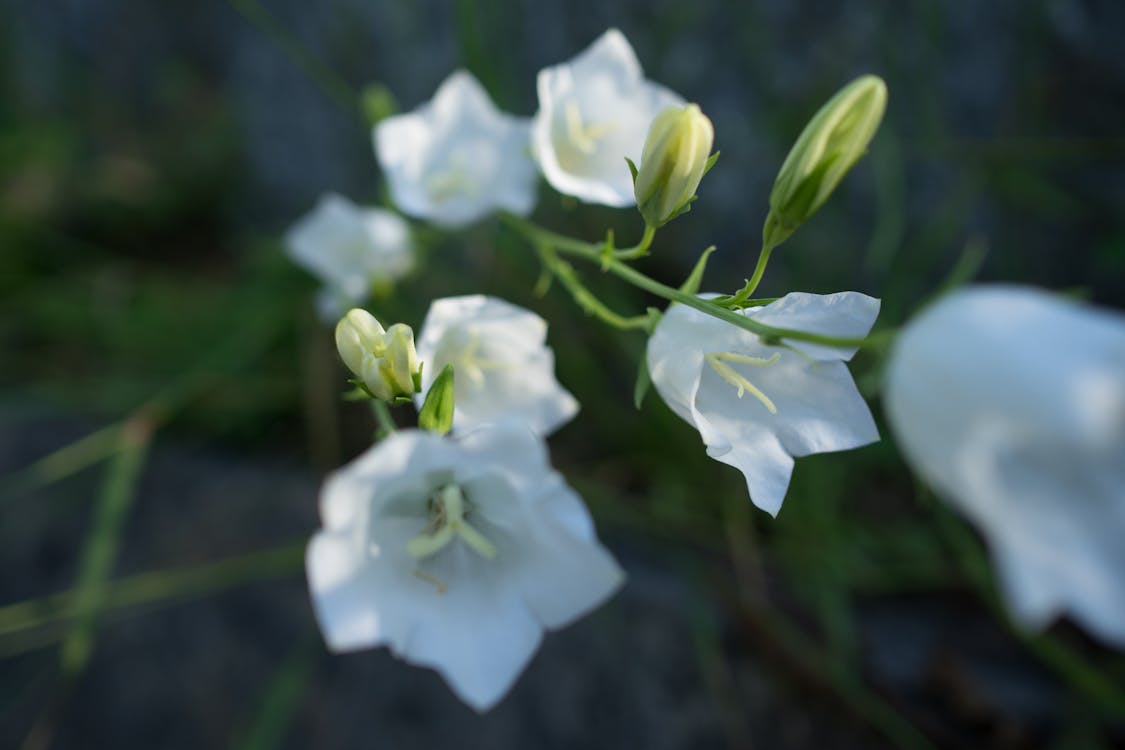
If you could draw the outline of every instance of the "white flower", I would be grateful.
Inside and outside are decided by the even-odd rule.
[[[987,538],[1004,593],[1014,615],[1028,627],[1042,627],[1066,611],[1104,640],[1125,647],[1125,316],[1075,303],[1032,288],[999,285],[974,287],[951,293],[913,320],[899,336],[887,370],[885,401],[891,426],[912,466],[942,495],[977,525]]]
[[[535,205],[538,175],[530,153],[529,119],[509,116],[497,110],[478,81],[466,71],[456,71],[441,84],[432,100],[412,112],[383,119],[374,129],[375,151],[396,205],[406,213],[447,228],[461,228],[499,209],[527,215]]]
[[[384,645],[406,662],[437,669],[460,698],[480,712],[501,700],[537,649],[544,628],[561,628],[600,604],[619,588],[624,574],[596,538],[592,522],[579,496],[550,468],[543,443],[519,424],[492,425],[454,440],[418,430],[398,431],[328,478],[319,497],[323,529],[314,536],[307,551],[307,571],[316,615],[330,649],[348,651]]]
[[[570,62],[540,70],[537,82],[539,109],[534,120],[532,135],[535,155],[548,182],[558,191],[588,202],[621,207],[635,203],[633,183],[625,158],[639,162],[648,129],[656,114],[669,107],[685,105],[676,93],[645,79],[633,49],[619,30],[611,29]]]
[[[292,260],[319,278],[325,284],[318,298],[318,307],[324,319],[334,321],[347,309],[357,305],[368,297],[374,284],[398,279],[410,271],[414,263],[413,246],[408,225],[402,218],[391,212],[376,208],[361,208],[339,194],[327,193],[321,197],[313,211],[298,221],[286,234],[284,244]]]
[[[874,421],[845,364],[856,351],[792,341],[787,347],[765,346],[753,333],[683,305],[673,305],[663,316],[648,343],[647,362],[654,386],[671,409],[699,430],[710,456],[743,472],[752,502],[773,515],[780,509],[789,483],[795,457],[854,448],[879,440]],[[767,306],[745,309],[742,313],[766,325],[840,337],[861,337],[868,332],[878,314],[879,301],[854,291],[825,295],[791,293]]]
[[[545,344],[547,323],[535,313],[497,298],[479,295],[438,299],[432,303],[417,340],[418,357],[423,363],[423,390],[416,399],[420,407],[425,392],[447,363],[454,364],[455,397],[454,432],[460,432],[500,418],[514,418],[523,421],[537,434],[548,435],[568,421],[578,412],[578,402],[555,379],[553,353]]]

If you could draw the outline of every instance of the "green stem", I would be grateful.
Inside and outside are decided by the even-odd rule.
[[[93,648],[99,617],[104,606],[108,579],[117,555],[120,533],[136,492],[137,483],[154,427],[142,414],[124,425],[120,432],[119,452],[109,466],[94,521],[82,553],[74,606],[74,624],[62,647],[61,657],[64,673],[77,675],[85,665]]]
[[[376,434],[376,439],[379,440],[397,432],[397,426],[391,414],[387,403],[378,399],[373,399],[371,402],[371,408],[376,420],[378,427]]]
[[[646,223],[644,234],[639,242],[633,247],[614,251],[613,256],[619,260],[630,260],[640,258],[647,255],[655,235],[655,227]]]
[[[303,565],[307,539],[291,544],[214,562],[150,571],[107,582],[104,589],[103,612],[204,596],[234,587],[261,580],[292,575]],[[81,592],[76,588],[43,597],[0,607],[0,636],[8,637],[72,620],[79,616]]]
[[[605,254],[601,245],[586,242],[558,234],[512,214],[501,214],[504,221],[536,245],[547,245],[562,253],[572,255],[601,266],[605,270],[635,286],[670,301],[680,303],[761,336],[768,343],[779,343],[783,338],[828,346],[851,348],[870,347],[883,344],[881,339],[893,334],[885,333],[880,337],[855,338],[851,337],[837,337],[790,329],[769,326],[709,301],[658,282],[617,259],[614,254]]]
[[[757,263],[751,278],[747,282],[745,286],[735,294],[727,304],[730,308],[740,307],[749,299],[757,288],[763,276],[771,254],[776,245],[764,244],[761,248]]]
[[[649,315],[626,317],[611,309],[593,294],[580,280],[570,264],[560,259],[550,247],[545,244],[537,248],[541,260],[546,268],[555,275],[571,294],[576,304],[587,313],[595,316],[609,325],[622,330],[631,330],[648,328]]]

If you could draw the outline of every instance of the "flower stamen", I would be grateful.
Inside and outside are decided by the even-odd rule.
[[[587,125],[583,123],[580,109],[575,102],[571,101],[566,104],[564,112],[566,121],[567,135],[572,145],[587,156],[595,153],[597,149],[597,142],[616,129],[616,125],[612,122]]]
[[[472,549],[487,560],[496,557],[496,548],[486,537],[468,523],[465,518],[469,510],[464,494],[459,486],[451,483],[444,486],[430,499],[431,522],[426,529],[407,544],[407,552],[416,559],[424,559],[435,555],[447,546],[455,537],[459,537]]]
[[[713,352],[705,355],[706,361],[722,379],[737,389],[738,399],[748,392],[756,398],[772,414],[777,414],[777,409],[774,403],[757,387],[744,376],[733,368],[728,362],[758,366],[769,366],[779,359],[780,353],[776,352],[768,358],[763,358],[729,352]]]

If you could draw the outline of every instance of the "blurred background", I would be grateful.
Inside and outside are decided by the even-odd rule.
[[[785,505],[776,521],[750,506],[740,474],[705,457],[698,435],[651,395],[638,413],[630,400],[644,340],[585,317],[559,288],[533,294],[539,270],[531,249],[490,220],[454,236],[418,227],[424,270],[368,306],[380,319],[419,325],[431,298],[484,291],[534,309],[550,321],[560,379],[583,403],[581,416],[552,438],[553,461],[590,504],[603,538],[631,575],[625,590],[592,616],[550,637],[506,701],[483,717],[460,705],[435,674],[399,663],[383,651],[328,655],[313,622],[303,575],[303,547],[315,527],[319,478],[368,446],[374,424],[365,406],[341,401],[345,375],[312,302],[317,283],[285,258],[279,236],[327,190],[370,204],[387,202],[369,140],[372,119],[421,104],[456,66],[476,73],[503,110],[533,115],[536,71],[574,56],[609,26],[622,28],[650,76],[699,103],[714,121],[721,160],[704,181],[694,210],[661,232],[643,271],[677,285],[705,245],[718,244],[703,289],[731,292],[752,269],[775,170],[808,117],[844,82],[869,71],[887,79],[890,108],[870,153],[823,210],[774,255],[760,292],[859,290],[884,299],[880,326],[897,326],[941,287],[973,279],[1033,282],[1119,308],[1125,300],[1125,5],[1115,0],[1010,0],[987,3],[903,2],[439,2],[248,0],[190,3],[7,0],[0,5],[0,628],[0,746],[32,748],[418,748],[435,746],[537,748],[1125,748],[1125,661],[1064,620],[1042,636],[1014,630],[997,600],[984,542],[909,475],[889,440],[858,451],[799,460]],[[590,240],[613,226],[624,243],[640,234],[637,214],[579,205],[543,187],[537,221]],[[654,301],[585,270],[584,278],[619,309],[640,312]],[[862,354],[852,368],[876,407],[881,357]]]

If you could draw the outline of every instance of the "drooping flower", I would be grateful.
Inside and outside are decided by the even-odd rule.
[[[433,302],[423,323],[417,343],[418,355],[423,362],[423,394],[447,364],[453,364],[455,375],[455,405],[453,431],[460,432],[500,418],[513,418],[525,422],[536,434],[548,435],[574,417],[579,407],[573,396],[557,382],[554,372],[554,354],[545,344],[547,323],[535,313],[497,298],[480,294],[439,299]]]
[[[858,392],[845,363],[856,350],[790,341],[786,347],[767,346],[753,333],[683,305],[674,305],[663,315],[647,345],[647,362],[653,384],[670,409],[700,430],[708,455],[743,472],[752,502],[765,511],[776,515],[787,491],[795,457],[858,447],[879,440],[868,406]],[[766,306],[744,309],[742,313],[766,325],[839,337],[859,338],[867,333],[878,315],[879,301],[854,291],[825,295],[792,293]]]
[[[328,478],[319,497],[323,528],[313,537],[307,552],[307,570],[316,616],[330,649],[349,651],[384,645],[409,663],[435,668],[462,700],[480,712],[489,709],[504,696],[539,646],[543,630],[563,627],[596,607],[614,593],[624,579],[621,569],[597,539],[592,522],[580,498],[550,466],[542,440],[517,423],[504,423],[480,429],[455,440],[418,430],[398,431]]]
[[[376,156],[387,179],[394,203],[407,214],[450,229],[466,226],[501,208],[523,215],[532,211],[536,198],[537,170],[530,154],[530,119],[508,116],[497,109],[479,82],[467,71],[456,71],[441,84],[432,100],[410,113],[385,118],[375,126],[373,134]]]
[[[994,285],[965,288],[946,296],[903,328],[892,353],[886,376],[885,401],[890,424],[907,459],[925,480],[981,530],[989,544],[1003,593],[1014,616],[1027,627],[1041,628],[1065,611],[1105,641],[1125,647],[1125,316],[1063,299],[1030,287]]]
[[[335,320],[347,309],[363,302],[369,296],[374,285],[399,279],[413,268],[414,252],[409,226],[403,219],[392,212],[376,208],[361,208],[339,194],[329,193],[321,197],[315,208],[292,227],[286,235],[284,244],[292,260],[319,278],[324,284],[317,301],[321,317],[326,320]]]
[[[545,177],[556,190],[587,202],[622,207],[635,203],[632,179],[625,158],[639,162],[649,125],[657,114],[668,107],[683,106],[684,102],[678,95],[660,85],[645,79],[637,57],[622,32],[611,28],[584,51],[568,62],[541,70],[537,82],[539,106],[533,125],[534,152]]]

